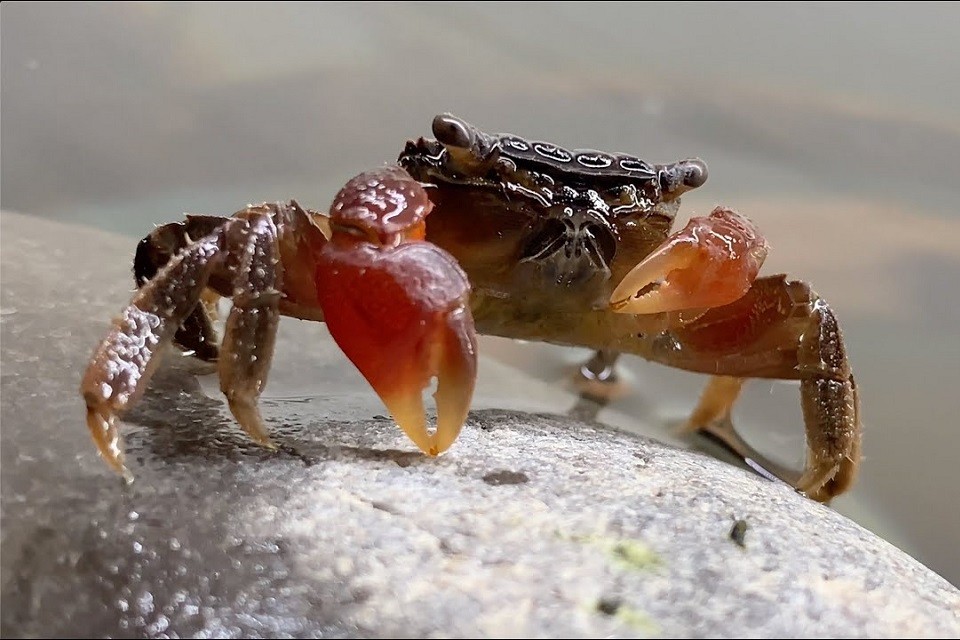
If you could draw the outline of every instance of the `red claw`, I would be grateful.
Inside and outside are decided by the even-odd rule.
[[[400,168],[392,167],[354,177],[340,192],[331,209],[332,238],[320,253],[316,277],[318,298],[332,336],[381,398],[402,429],[427,454],[436,455],[447,449],[458,436],[470,405],[476,374],[476,337],[469,305],[470,282],[453,257],[433,244],[422,241],[425,218],[432,206],[423,188]],[[436,377],[437,430],[428,432],[422,393]]]
[[[718,207],[707,217],[694,218],[629,272],[612,293],[610,303],[613,310],[621,313],[644,314],[710,308],[726,305],[742,297],[751,286],[767,254],[768,249],[765,239],[749,219],[731,210]]]

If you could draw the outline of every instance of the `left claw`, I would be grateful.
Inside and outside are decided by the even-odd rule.
[[[467,416],[476,376],[476,337],[469,305],[470,282],[453,257],[433,244],[422,241],[422,220],[432,207],[421,187],[401,170],[393,168],[361,176],[351,181],[339,194],[331,210],[332,240],[322,249],[316,277],[318,297],[331,335],[381,398],[399,425],[422,451],[434,456],[444,451],[455,441]],[[428,431],[422,395],[435,377],[436,381],[437,431]]]
[[[755,278],[769,250],[765,240],[751,220],[729,209],[718,207],[707,217],[692,218],[684,229],[677,232],[626,275],[610,296],[611,309],[619,313],[646,314],[718,307],[731,303],[744,295]]]

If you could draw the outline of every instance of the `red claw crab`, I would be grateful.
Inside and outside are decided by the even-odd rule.
[[[147,387],[157,353],[171,342],[217,364],[222,389],[239,424],[256,442],[273,447],[257,404],[269,370],[276,328],[281,315],[326,322],[333,338],[379,395],[401,428],[427,455],[438,455],[454,443],[467,416],[477,370],[475,332],[591,348],[597,353],[583,368],[584,375],[607,381],[618,354],[627,353],[712,377],[686,428],[709,433],[756,467],[767,468],[816,500],[826,501],[850,488],[859,467],[861,431],[857,391],[836,318],[828,305],[806,283],[778,275],[757,277],[769,248],[751,220],[722,206],[670,234],[682,194],[706,182],[706,165],[697,158],[658,166],[629,155],[565,148],[512,135],[491,135],[448,113],[433,119],[434,138],[408,142],[396,164],[353,177],[340,191],[327,215],[291,202],[251,206],[230,217],[194,216],[157,228],[138,245],[134,268],[139,290],[94,353],[82,383],[88,426],[104,460],[127,478],[116,420]],[[765,460],[737,436],[729,416],[746,378],[798,379],[808,444],[805,470],[797,474]],[[207,300],[211,295],[232,297],[233,305],[219,346]],[[424,412],[422,392],[436,378],[437,426],[431,432]]]

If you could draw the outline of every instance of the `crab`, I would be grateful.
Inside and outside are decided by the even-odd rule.
[[[222,391],[237,422],[255,442],[274,448],[257,405],[271,365],[276,330],[280,316],[326,322],[333,339],[373,388],[404,432],[428,456],[441,454],[457,440],[470,406],[477,370],[477,333],[589,348],[596,354],[580,369],[601,396],[615,384],[614,366],[619,354],[633,354],[655,362],[712,376],[684,428],[710,434],[757,468],[785,480],[816,501],[827,501],[851,487],[860,465],[861,429],[857,389],[834,311],[806,283],[778,275],[758,276],[769,246],[751,219],[723,206],[671,233],[682,195],[706,182],[708,168],[697,158],[657,166],[630,155],[578,150],[506,134],[488,134],[452,114],[441,114],[432,121],[433,138],[408,141],[396,163],[357,175],[340,190],[327,214],[301,207],[296,201],[249,206],[230,217],[188,215],[184,220],[158,227],[138,244],[133,268],[139,289],[93,354],[81,384],[91,435],[106,464],[130,480],[117,421],[147,388],[161,351],[172,343],[202,359],[216,362]],[[747,378],[799,380],[807,447],[804,471],[795,472],[763,458],[736,434],[731,411]],[[214,299],[233,298],[221,343],[217,337]],[[423,392],[435,379],[436,425],[431,429],[424,407]]]

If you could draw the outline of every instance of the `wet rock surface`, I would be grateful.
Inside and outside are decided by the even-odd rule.
[[[282,449],[274,454],[251,444],[229,417],[204,366],[170,353],[142,402],[124,421],[128,462],[137,480],[126,487],[98,460],[85,428],[77,387],[86,358],[130,293],[131,240],[5,213],[2,217],[2,397],[2,636],[302,637],[761,636],[949,637],[960,634],[960,592],[908,556],[833,511],[742,470],[704,456],[561,416],[487,408],[473,411],[461,437],[448,454],[433,461],[416,452],[318,326],[285,320],[263,412]],[[478,391],[493,396],[496,385],[515,389],[522,379],[505,369]]]

